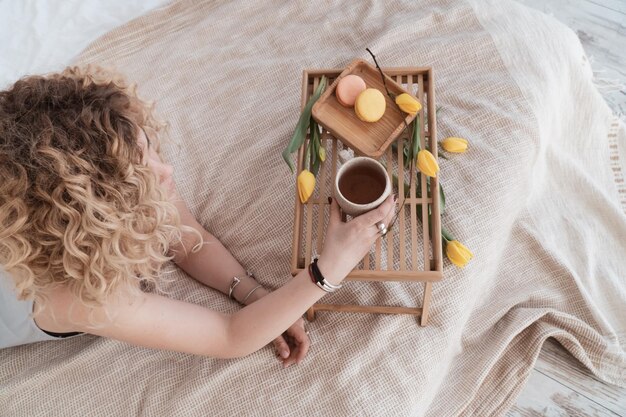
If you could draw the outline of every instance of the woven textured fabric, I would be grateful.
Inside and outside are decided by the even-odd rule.
[[[470,140],[470,152],[441,161],[441,180],[447,191],[447,208],[442,223],[476,255],[462,271],[445,261],[444,280],[434,284],[429,325],[422,329],[412,316],[321,312],[315,322],[307,324],[314,345],[303,364],[283,370],[269,346],[243,359],[221,360],[141,348],[92,336],[54,343],[43,342],[0,351],[0,415],[214,416],[377,415],[415,416],[502,415],[522,388],[546,338],[553,337],[604,382],[626,385],[626,260],[626,192],[623,179],[626,133],[596,91],[588,62],[574,33],[552,19],[510,2],[472,2],[436,0],[390,2],[333,0],[323,2],[254,2],[236,1],[178,2],[140,18],[104,36],[83,53],[78,62],[113,65],[138,84],[141,96],[156,101],[159,114],[170,123],[171,143],[164,146],[165,157],[175,166],[175,180],[194,214],[264,285],[276,288],[288,280],[296,183],[281,157],[299,115],[302,70],[308,68],[341,68],[357,57],[370,59],[364,48],[371,47],[383,66],[433,66],[440,138],[457,135]],[[349,283],[339,292],[324,297],[324,302],[412,306],[421,300],[422,284]],[[168,287],[171,296],[227,313],[240,308],[225,296],[202,286],[172,266],[168,271],[180,278]]]

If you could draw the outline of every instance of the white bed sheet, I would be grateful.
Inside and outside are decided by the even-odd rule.
[[[151,10],[166,5],[170,0],[0,0],[0,77],[0,89],[4,89],[24,75],[43,73],[59,70],[65,66],[90,43],[107,32]]]

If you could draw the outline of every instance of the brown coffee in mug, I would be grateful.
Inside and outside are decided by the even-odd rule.
[[[368,204],[374,202],[382,195],[385,190],[386,184],[386,179],[376,167],[369,165],[356,165],[348,167],[339,180],[339,189],[342,195],[349,201],[356,204]]]

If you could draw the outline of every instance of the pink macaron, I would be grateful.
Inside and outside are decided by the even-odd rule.
[[[350,74],[340,79],[336,87],[335,94],[337,99],[340,104],[346,107],[350,107],[354,106],[357,96],[366,89],[365,81],[357,75]]]

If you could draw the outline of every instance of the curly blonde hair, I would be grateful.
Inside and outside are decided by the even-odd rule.
[[[181,226],[179,215],[150,168],[142,163],[143,155],[137,140],[139,130],[158,132],[165,126],[153,116],[153,106],[137,97],[135,86],[129,84],[118,74],[95,67],[72,67],[62,72],[45,76],[29,76],[18,81],[8,90],[0,92],[0,263],[13,279],[20,299],[34,299],[36,304],[46,304],[46,289],[66,285],[86,306],[99,306],[120,287],[141,282],[157,284],[163,264],[171,258],[167,254],[170,243],[181,240],[186,227]],[[152,144],[157,136],[150,134]]]

